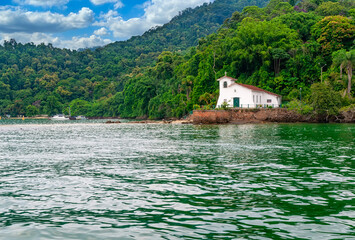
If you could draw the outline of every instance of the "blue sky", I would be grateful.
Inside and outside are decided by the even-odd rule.
[[[140,35],[152,27],[169,22],[180,11],[189,7],[195,7],[207,2],[211,2],[214,0],[0,0],[0,42],[13,38],[22,43],[33,42],[36,44],[43,43],[51,43],[57,47],[75,49],[88,47],[101,46],[114,41],[126,40],[132,36]]]

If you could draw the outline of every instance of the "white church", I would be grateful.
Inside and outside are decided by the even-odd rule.
[[[219,83],[219,96],[217,104],[217,108],[222,107],[223,103],[227,103],[227,106],[233,108],[246,108],[271,107],[276,108],[280,107],[282,98],[281,96],[254,86],[245,84],[237,83],[237,79],[232,78],[227,76],[221,77],[223,78],[218,79]]]

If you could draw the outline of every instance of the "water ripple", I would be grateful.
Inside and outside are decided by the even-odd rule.
[[[203,126],[139,125],[131,124],[107,125],[98,123],[80,124],[52,124],[44,121],[38,124],[0,125],[0,239],[247,239],[355,239],[355,194],[354,145],[355,125],[282,124],[227,126]]]

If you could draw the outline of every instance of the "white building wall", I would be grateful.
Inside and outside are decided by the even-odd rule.
[[[217,102],[217,107],[221,107],[224,102],[228,102],[227,103],[233,107],[232,97],[234,92],[230,86],[230,85],[234,83],[230,78],[224,77],[220,79],[219,84],[219,90],[220,90],[219,94],[219,98]],[[224,82],[227,82],[227,88],[224,87]]]
[[[254,91],[250,89],[237,84],[235,84],[233,80],[227,77],[224,77],[219,80],[219,87],[220,91],[219,96],[217,103],[217,107],[221,107],[224,102],[228,102],[228,107],[233,107],[233,98],[239,97],[240,107],[244,108],[248,108],[263,107],[267,105],[269,106],[278,107],[281,105],[281,97],[264,92],[258,91]],[[227,82],[227,88],[224,87],[224,82]],[[268,103],[268,100],[272,101]]]
[[[282,97],[270,94],[269,94],[265,92],[256,91],[252,91],[253,97],[252,101],[255,105],[252,107],[256,107],[260,105],[263,107],[266,106],[271,106],[275,108],[279,107],[281,104],[281,98]],[[244,105],[243,107],[245,107]]]
[[[228,107],[233,107],[233,99],[235,98],[239,98],[239,102],[240,106],[244,105],[249,104],[252,102],[252,91],[249,89],[236,84],[228,78],[225,80],[220,80],[220,91],[219,98],[217,103],[217,107],[221,107],[224,101],[225,103],[225,100],[228,104]],[[226,81],[229,87],[225,88],[223,87],[223,83]],[[229,85],[233,84],[232,86]]]
[[[234,87],[236,90],[236,92],[234,92],[235,96],[232,96],[232,99],[235,97],[239,97],[240,99],[240,107],[244,106],[242,105],[247,105],[251,103],[252,101],[252,92],[251,90],[246,88],[239,85],[234,85]],[[233,107],[233,101],[232,102],[232,106],[230,107]]]

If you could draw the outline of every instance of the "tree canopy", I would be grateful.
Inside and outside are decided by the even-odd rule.
[[[15,115],[24,114],[31,116],[38,114],[52,114],[68,111],[69,105],[74,115],[101,116],[117,116],[133,118],[161,118],[182,117],[198,105],[203,105],[207,108],[212,108],[216,103],[218,95],[218,85],[216,79],[227,73],[242,83],[250,84],[282,95],[287,102],[297,98],[299,89],[303,89],[305,101],[312,102],[312,84],[320,82],[321,70],[326,84],[332,91],[340,93],[347,91],[348,100],[341,101],[342,105],[351,103],[354,91],[352,78],[355,34],[354,3],[346,0],[342,1],[305,0],[300,1],[272,0],[267,6],[265,0],[255,0],[247,2],[242,0],[217,0],[194,9],[188,9],[182,12],[166,25],[152,29],[139,37],[134,37],[124,42],[117,42],[95,50],[74,51],[55,48],[50,44],[46,45],[22,44],[14,40],[6,41],[0,48],[0,115],[7,114]],[[313,87],[313,90],[321,92],[325,89]],[[346,70],[347,76],[342,76],[342,70]]]

